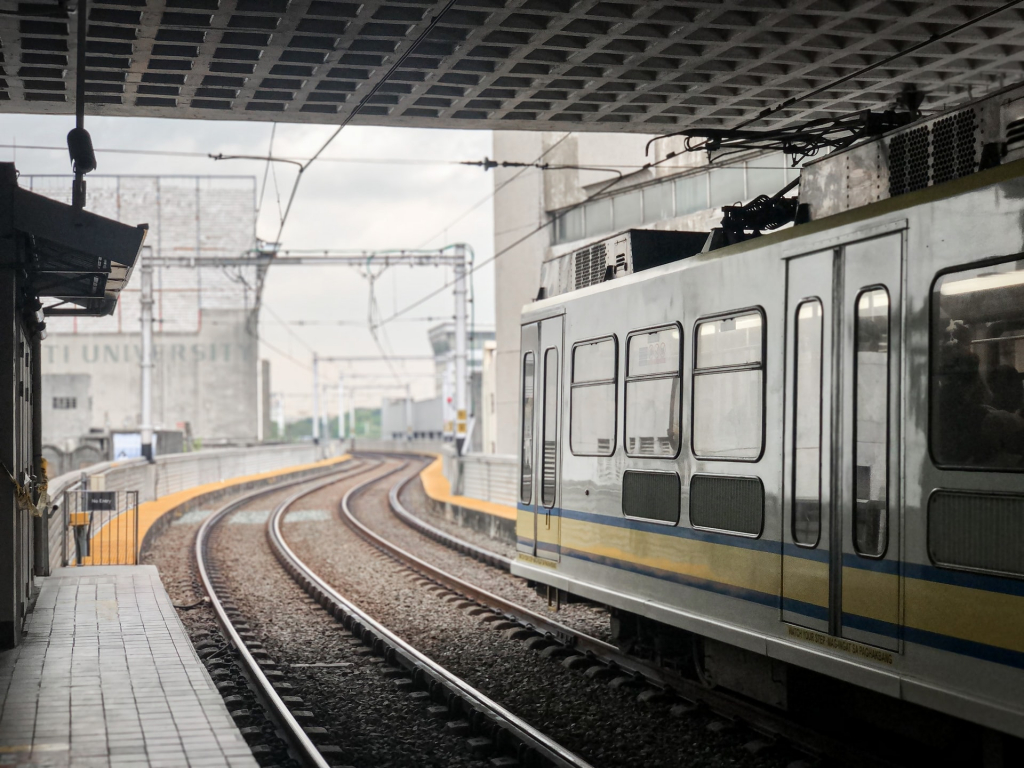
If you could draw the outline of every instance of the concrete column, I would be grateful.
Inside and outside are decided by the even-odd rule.
[[[18,513],[14,488],[7,476],[7,470],[17,475],[17,413],[18,407],[17,374],[19,363],[16,310],[16,278],[13,270],[0,269],[0,460],[7,469],[0,471],[0,558],[0,648],[12,647],[17,644],[20,634],[18,555]]]
[[[13,227],[13,198],[17,183],[13,164],[4,164],[0,169],[0,462],[12,473],[19,474],[18,457],[18,372],[21,364],[18,346],[19,337],[17,273],[12,267],[16,260],[16,243]],[[18,513],[14,488],[5,470],[0,469],[0,648],[14,647],[20,639],[21,621],[19,606],[20,576],[18,569]]]

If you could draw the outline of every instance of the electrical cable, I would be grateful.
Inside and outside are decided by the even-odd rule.
[[[304,340],[289,327],[289,323],[282,318],[269,306],[265,302],[261,302],[261,307],[269,312],[287,332],[290,335],[306,348],[309,352],[314,352],[314,349]]]
[[[270,158],[273,154],[273,148],[277,124],[275,121],[272,125],[272,129],[269,142],[268,157],[264,171],[258,203],[256,208],[255,219],[258,222],[263,203],[267,179],[270,172],[271,164]]]
[[[617,184],[649,169],[657,166],[677,156],[678,153],[669,153],[664,159],[646,164],[640,169],[613,180],[585,199],[562,210],[509,245],[498,251],[490,257],[480,262],[467,271],[468,276],[494,261],[531,237],[547,228],[569,213],[579,208],[603,194],[609,189]],[[412,309],[422,305],[426,301],[454,285],[454,281],[446,281],[443,285],[379,322],[381,326],[391,322]]]
[[[121,148],[94,148],[94,152],[99,153],[165,157],[208,159],[250,159],[260,161],[275,161],[302,164],[307,159],[290,157],[275,157],[271,155],[224,155],[220,153],[213,155],[208,152],[196,152],[169,150],[148,150]],[[405,165],[438,166],[454,166],[464,164],[459,160],[433,160],[418,158],[395,158],[381,157],[373,158],[351,157],[321,157],[318,162],[358,164]],[[0,143],[0,149],[47,151],[66,153],[67,147],[56,146],[15,144],[17,143]]]
[[[417,248],[422,248],[445,233],[449,229],[485,203],[493,199],[497,193],[522,176],[529,169],[526,167],[498,185],[488,194],[475,203],[443,228],[436,234],[421,243]],[[572,131],[566,133],[553,144],[542,152],[533,162],[538,162],[572,135]]]
[[[439,12],[433,16],[411,45],[402,53],[381,79],[372,86],[367,93],[343,119],[337,127],[316,152],[300,166],[289,196],[274,243],[279,243],[304,173],[314,163],[341,132],[370,101],[382,87],[405,62],[421,43],[434,29],[446,13],[456,4],[457,0],[449,0]]]

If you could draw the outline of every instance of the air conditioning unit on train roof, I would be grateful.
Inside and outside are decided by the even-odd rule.
[[[950,108],[937,115],[921,119],[878,138],[872,138],[807,163],[801,170],[800,201],[809,205],[812,218],[817,219],[970,175],[986,168],[1024,158],[1024,86],[1017,85],[1002,89],[957,108]]]
[[[708,232],[689,232],[631,229],[574,250],[568,257],[568,279],[565,284],[554,286],[549,295],[576,290],[634,273],[687,258],[701,252],[708,236]]]

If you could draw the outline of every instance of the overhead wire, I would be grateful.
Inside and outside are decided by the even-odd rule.
[[[269,175],[271,167],[271,162],[269,157],[273,155],[273,148],[277,125],[275,121],[272,126],[269,143],[268,154],[268,159],[264,171],[261,189],[255,214],[255,220],[258,221],[262,208],[266,186],[267,179]]]
[[[455,5],[458,0],[449,0],[439,12],[435,14],[409,47],[402,53],[381,79],[377,81],[346,116],[316,152],[300,166],[286,204],[277,235],[273,242],[279,243],[304,173],[312,166],[340,133],[370,101],[380,89],[405,62],[421,43],[434,29],[447,12]]]
[[[470,276],[485,266],[493,262],[519,245],[556,222],[569,213],[599,197],[615,185],[649,169],[656,167],[676,157],[678,153],[669,153],[666,157],[654,162],[646,164],[638,170],[615,179],[607,183],[583,200],[560,211],[532,229],[526,234],[507,246],[495,252],[492,256],[477,263],[466,272]],[[454,281],[446,281],[443,285],[418,299],[390,316],[379,321],[379,325],[384,325],[393,321],[407,312],[421,305],[454,285]]]
[[[524,168],[497,186],[489,193],[459,215],[436,234],[421,243],[417,248],[422,248],[445,233],[449,229],[485,203],[493,199],[497,193],[525,174],[529,167]],[[540,154],[532,163],[537,163],[571,136],[573,132],[569,131]]]
[[[116,148],[95,148],[94,152],[99,153],[181,158],[210,159],[249,159],[261,161],[269,160],[300,164],[305,163],[309,158],[266,155],[226,155],[222,153],[198,152],[167,150]],[[452,159],[432,159],[401,157],[319,157],[318,162],[356,164],[404,165],[439,166],[454,166],[461,165],[463,161]],[[67,146],[29,145],[13,143],[0,143],[0,149],[47,151],[67,153]]]

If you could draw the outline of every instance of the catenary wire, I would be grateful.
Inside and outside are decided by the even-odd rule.
[[[417,247],[422,248],[442,235],[449,229],[482,205],[493,199],[498,192],[521,177],[529,168],[524,166],[522,169],[496,187],[488,194],[479,200],[450,222],[433,236],[425,240]],[[572,135],[571,131],[566,133],[553,144],[542,152],[532,163],[537,163]]]

